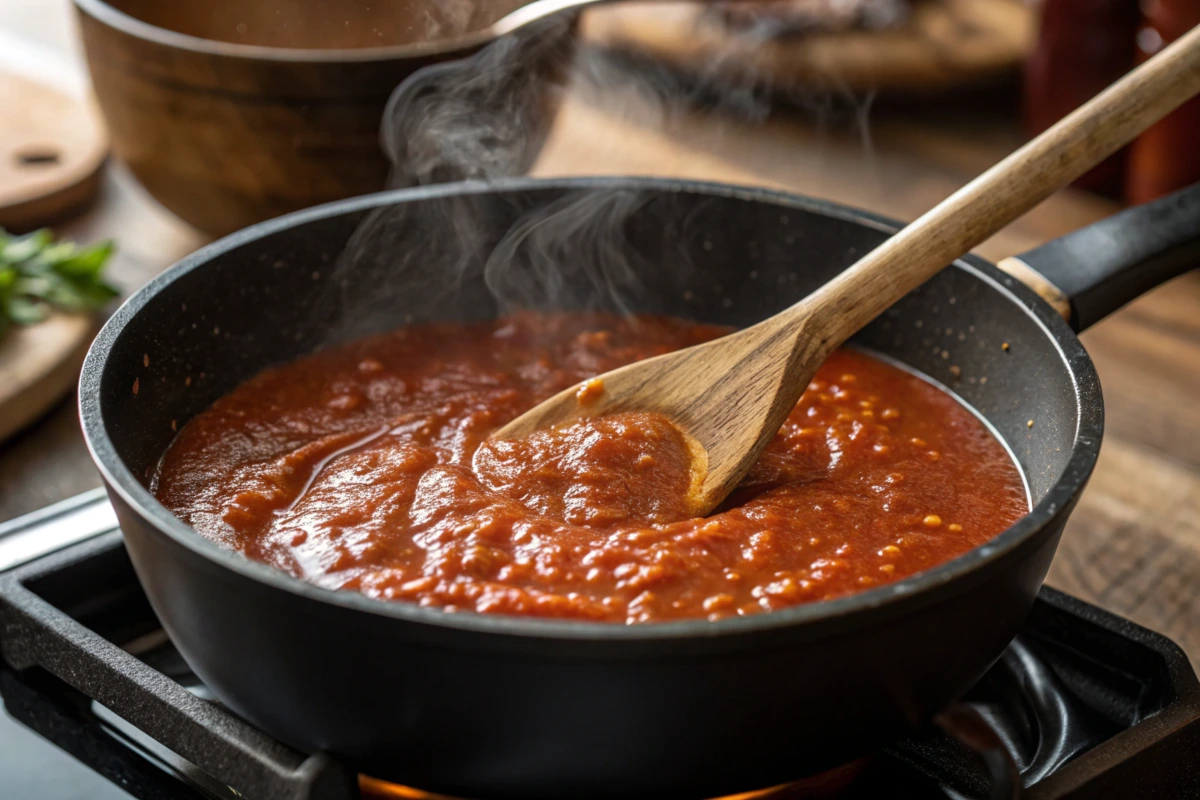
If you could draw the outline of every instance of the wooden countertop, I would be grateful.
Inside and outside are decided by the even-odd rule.
[[[1200,667],[1200,591],[1200,432],[1200,272],[1193,272],[1143,297],[1082,336],[1104,383],[1108,430],[1095,475],[1069,523],[1050,575],[1051,584],[1173,637]],[[796,110],[775,113],[763,124],[740,121],[716,112],[665,109],[619,92],[601,93],[576,87],[570,94],[534,174],[644,174],[770,186],[851,204],[905,220],[915,217],[1013,148],[1020,140],[1009,100],[1002,95],[917,109],[850,109],[839,117]],[[83,239],[115,237],[122,248],[113,268],[115,280],[130,289],[205,241],[151,201],[118,165],[108,169],[100,202],[85,215],[59,227],[60,232]],[[0,521],[100,484],[81,440],[72,397],[23,433],[0,446]],[[1030,247],[1111,213],[1115,205],[1069,190],[1059,194],[977,249],[981,255],[994,260]],[[854,120],[870,119],[865,129]]]

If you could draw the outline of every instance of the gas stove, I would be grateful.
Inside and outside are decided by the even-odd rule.
[[[0,717],[0,798],[7,800],[214,800],[356,800],[429,797],[418,790],[372,780],[331,755],[297,753],[227,712],[186,665],[158,623],[136,579],[113,514],[102,492],[93,492],[0,526],[0,692],[7,715]],[[965,698],[922,731],[879,752],[829,772],[738,796],[739,800],[818,798],[950,798],[954,800],[1069,800],[1151,797],[1167,800],[1200,797],[1200,686],[1184,654],[1169,640],[1057,591],[1043,589],[1019,636]]]

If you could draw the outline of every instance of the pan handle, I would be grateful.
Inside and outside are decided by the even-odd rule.
[[[1200,183],[1172,194],[1126,210],[1019,255],[1002,260],[998,266],[1034,289],[1063,315],[1077,332],[1085,329],[1147,291],[1195,267],[1200,267]]]

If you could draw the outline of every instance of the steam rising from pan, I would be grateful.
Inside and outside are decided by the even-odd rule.
[[[392,93],[381,124],[381,144],[392,165],[389,186],[396,188],[473,179],[487,179],[521,174],[529,167],[553,118],[574,53],[571,18],[559,15],[500,38],[468,58],[435,64],[415,72]]]
[[[570,194],[522,217],[491,252],[484,267],[483,279],[504,312],[523,308],[587,308],[598,297],[601,307],[630,314],[635,306],[634,297],[641,293],[645,271],[659,269],[685,270],[688,265],[685,252],[680,247],[677,261],[671,265],[650,263],[628,244],[626,224],[647,201],[643,194],[625,189],[586,193]]]
[[[495,238],[495,205],[469,197],[380,209],[364,220],[337,261],[335,281],[323,317],[334,320],[334,340],[385,329],[410,321],[398,310],[419,308],[423,318],[476,318],[526,308],[599,308],[627,312],[647,281],[662,284],[664,269],[672,272],[670,283],[686,289],[693,271],[687,247],[705,232],[690,230],[686,220],[657,235],[677,240],[655,242],[653,262],[630,243],[631,221],[648,200],[628,189],[570,193],[542,206],[513,209],[505,236]],[[759,123],[769,115],[773,98],[756,78],[712,63],[704,75],[683,80],[668,68],[575,45],[573,15],[562,14],[499,39],[467,59],[431,65],[413,74],[393,92],[382,123],[381,142],[392,164],[389,186],[399,188],[466,180],[487,180],[526,173],[535,159],[570,79],[576,95],[638,125],[669,131],[697,112]],[[819,121],[835,115],[839,98],[828,91],[788,97]],[[374,289],[349,293],[344,288],[366,282]],[[864,132],[866,104],[857,117]],[[753,29],[742,37],[770,36]]]
[[[563,94],[574,51],[574,18],[561,14],[502,37],[468,58],[430,65],[412,74],[392,93],[381,124],[381,144],[392,165],[388,185],[395,189],[467,180],[486,180],[525,173],[536,157]],[[341,296],[328,298],[322,317],[333,320],[332,337],[336,340],[392,327],[407,321],[396,309],[414,307],[413,297],[431,318],[485,316],[491,309],[480,307],[481,278],[491,250],[497,246],[486,204],[469,197],[454,197],[443,202],[385,208],[372,212],[360,225],[337,261],[333,285]],[[487,304],[508,308],[516,305],[496,296]],[[349,290],[365,281],[375,288],[366,293]]]

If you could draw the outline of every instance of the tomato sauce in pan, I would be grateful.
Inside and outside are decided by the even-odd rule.
[[[748,615],[831,598],[889,583],[944,562],[989,540],[1028,511],[1022,480],[1005,449],[967,408],[924,380],[858,351],[840,350],[826,362],[748,477],[718,511],[706,518],[689,518],[690,454],[682,436],[666,419],[653,414],[624,413],[592,419],[518,441],[488,441],[491,431],[563,388],[615,367],[717,337],[726,329],[658,317],[621,318],[602,314],[522,314],[486,323],[416,325],[338,346],[256,375],[189,422],[163,457],[153,486],[160,501],[201,534],[228,548],[322,586],[446,609],[624,623]]]

